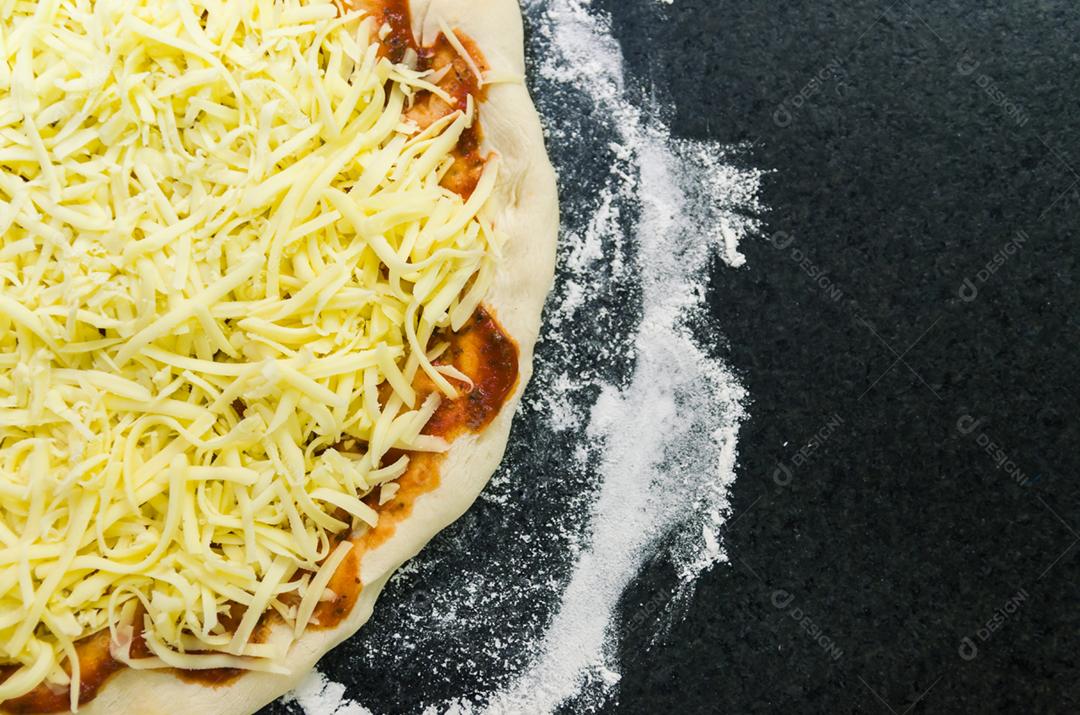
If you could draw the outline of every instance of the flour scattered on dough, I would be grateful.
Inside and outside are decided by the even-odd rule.
[[[506,461],[476,505],[393,578],[371,621],[352,642],[350,659],[323,666],[330,678],[364,685],[351,695],[376,710],[423,710],[427,713],[550,712],[569,702],[573,711],[596,709],[616,695],[619,680],[620,598],[647,561],[661,559],[673,566],[673,584],[646,625],[654,635],[679,616],[700,574],[726,560],[721,531],[728,513],[745,392],[728,369],[701,349],[718,341],[702,305],[710,264],[717,258],[734,268],[744,264],[738,241],[757,231],[759,172],[748,168],[748,149],[672,138],[660,107],[634,106],[621,53],[604,17],[586,0],[525,0],[536,96],[560,179],[563,216],[557,283],[547,306],[545,331],[537,350],[536,373],[517,418]]]

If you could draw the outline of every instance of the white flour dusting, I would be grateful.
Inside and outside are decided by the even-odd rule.
[[[359,704],[345,697],[345,687],[341,684],[328,681],[323,674],[316,670],[310,673],[295,689],[285,696],[285,700],[296,702],[308,715],[371,715],[371,712]]]
[[[627,179],[604,198],[585,235],[564,237],[574,243],[565,266],[571,277],[566,297],[551,319],[556,322],[573,318],[580,305],[577,299],[601,260],[602,237],[621,232],[617,198],[637,200],[641,211],[632,234],[636,247],[643,313],[633,344],[637,362],[628,386],[604,385],[588,419],[588,435],[603,445],[599,493],[591,514],[592,540],[579,558],[535,663],[507,690],[493,696],[487,708],[493,712],[548,712],[578,694],[586,681],[598,689],[593,706],[618,679],[611,620],[623,590],[663,539],[675,538],[675,557],[684,589],[704,570],[724,559],[719,532],[728,509],[727,490],[734,477],[735,446],[744,393],[730,372],[699,349],[687,319],[700,309],[709,259],[718,254],[733,267],[745,263],[736,244],[755,225],[733,210],[755,209],[759,174],[727,165],[719,147],[672,139],[665,125],[626,101],[621,52],[605,26],[580,0],[555,0],[547,4],[545,28],[556,51],[542,66],[543,75],[586,89],[600,112],[612,115],[621,141],[615,152]],[[544,397],[555,430],[576,426],[565,416],[575,403],[557,391]],[[558,380],[568,393],[576,386]]]
[[[743,412],[744,391],[726,367],[699,347],[718,343],[702,315],[709,266],[716,256],[734,268],[744,264],[738,241],[757,230],[759,172],[737,165],[744,149],[673,138],[658,107],[638,107],[628,98],[623,57],[606,20],[587,0],[525,0],[525,11],[539,38],[540,83],[557,92],[575,92],[591,105],[595,119],[556,122],[558,100],[538,95],[552,147],[578,140],[590,121],[606,123],[610,140],[589,149],[611,155],[608,182],[591,197],[566,197],[558,282],[548,312],[537,377],[524,408],[542,417],[540,427],[577,444],[562,455],[562,480],[577,475],[587,487],[576,501],[564,503],[565,518],[548,524],[566,564],[562,578],[536,568],[539,559],[551,562],[550,544],[537,543],[535,551],[509,551],[505,545],[461,545],[478,559],[506,560],[503,571],[472,570],[460,582],[444,585],[431,578],[420,602],[387,606],[401,611],[391,634],[359,639],[360,659],[398,673],[419,661],[444,683],[472,683],[472,690],[427,706],[426,713],[549,713],[572,698],[576,708],[594,709],[611,698],[619,680],[617,612],[621,595],[649,559],[662,554],[675,566],[679,584],[661,600],[666,619],[678,616],[700,574],[726,559],[721,530],[729,512],[728,491],[734,477],[737,435]],[[359,705],[344,698],[344,687],[317,675],[292,696],[309,715],[353,715]],[[634,318],[623,333],[614,330],[584,357],[576,329],[584,323],[602,327],[589,334],[604,336],[608,307],[595,305],[599,293],[634,296],[635,305],[618,305],[616,311]],[[514,588],[551,603],[549,620],[500,632],[497,625],[515,605]],[[515,473],[512,462],[492,483],[482,498],[513,515],[515,481],[543,479],[543,475]],[[429,548],[401,576],[406,582],[440,566]],[[476,659],[474,666],[431,652],[436,645],[456,644]],[[477,639],[475,628],[486,619],[501,637]],[[616,378],[594,366],[625,362],[626,374]],[[522,542],[547,540],[523,524],[520,528]],[[485,672],[484,663],[498,663],[507,676]],[[501,573],[520,574],[521,583],[498,581]],[[561,363],[550,354],[577,359]]]

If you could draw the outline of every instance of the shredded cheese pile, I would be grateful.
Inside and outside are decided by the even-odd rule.
[[[440,92],[433,76],[379,57],[378,47],[389,28],[325,0],[0,0],[0,260],[0,663],[19,667],[0,687],[0,701],[22,695],[41,683],[69,689],[76,708],[79,674],[74,642],[109,627],[114,656],[134,667],[279,669],[289,641],[251,642],[262,613],[272,608],[300,635],[352,544],[335,536],[375,525],[376,513],[359,499],[403,474],[409,458],[386,459],[390,450],[439,451],[444,441],[419,434],[443,398],[468,379],[452,367],[432,364],[446,347],[436,331],[462,327],[489,288],[501,240],[484,217],[498,169],[493,158],[467,201],[439,185],[460,135],[473,122],[473,105],[421,129],[406,116],[415,92]],[[128,649],[134,632],[142,632],[153,658],[131,658]],[[424,399],[413,387],[422,373],[440,389]],[[235,603],[243,610],[238,626],[223,623]],[[333,448],[348,436],[360,440],[349,454]]]

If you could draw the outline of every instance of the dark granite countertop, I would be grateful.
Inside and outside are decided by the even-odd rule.
[[[741,159],[765,171],[760,199],[766,210],[762,235],[742,244],[748,267],[736,271],[717,263],[709,288],[711,350],[735,370],[749,394],[725,544],[731,561],[702,577],[686,614],[662,634],[629,628],[619,643],[623,680],[604,708],[614,712],[1067,713],[1080,711],[1080,508],[1077,395],[1080,366],[1080,289],[1076,281],[1080,203],[1080,5],[1062,0],[1027,2],[737,2],[733,0],[596,0],[591,11],[608,11],[627,61],[631,92],[655,93],[672,106],[674,135],[752,147]],[[347,645],[324,660],[323,669],[374,712],[410,712],[427,702],[468,692],[472,685],[423,680],[425,662],[391,674],[359,661]],[[431,547],[452,571],[454,549],[498,526],[497,505],[487,504]],[[670,587],[668,568],[659,563],[640,574],[623,597],[620,618],[629,623],[654,594]],[[392,588],[373,620],[374,638],[394,631],[394,600],[415,598],[415,585]],[[528,450],[530,422],[526,419],[510,448],[519,464],[544,462]],[[270,712],[299,712],[297,704],[278,704]],[[434,635],[430,648],[451,647]]]

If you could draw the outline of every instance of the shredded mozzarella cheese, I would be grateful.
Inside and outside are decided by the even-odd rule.
[[[404,115],[417,91],[436,91],[437,78],[378,56],[379,29],[374,20],[325,0],[0,0],[0,80],[11,89],[0,97],[0,663],[19,666],[0,686],[0,701],[22,695],[42,683],[70,689],[76,709],[80,672],[70,664],[78,639],[110,628],[115,656],[135,667],[279,669],[287,645],[251,642],[261,615],[271,609],[283,617],[293,638],[302,633],[352,544],[338,536],[376,524],[377,513],[360,499],[378,487],[382,502],[392,496],[409,457],[387,463],[388,450],[443,450],[443,440],[419,434],[461,372],[432,364],[442,348],[436,330],[460,327],[487,291],[502,238],[483,217],[497,176],[493,158],[467,201],[440,185],[460,133],[474,120],[472,105],[421,130]],[[412,385],[421,372],[441,390],[422,400]],[[140,632],[154,657],[133,659],[127,650]],[[223,625],[235,603],[246,609],[236,629]],[[346,453],[333,447],[347,436],[359,441]]]

